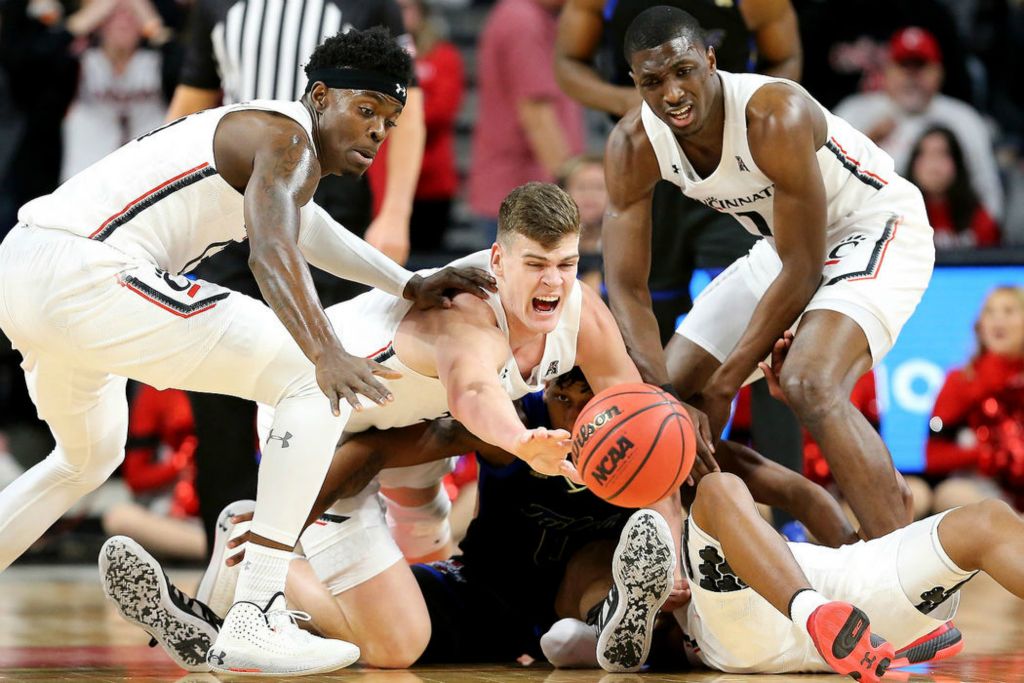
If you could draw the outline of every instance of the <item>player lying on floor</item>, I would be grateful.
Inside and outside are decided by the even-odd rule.
[[[982,570],[1015,596],[1024,598],[1024,522],[1004,501],[989,500],[935,515],[877,539],[832,549],[804,543],[786,543],[760,516],[742,480],[727,473],[712,473],[701,480],[684,532],[684,556],[692,600],[674,613],[686,636],[688,659],[718,670],[735,673],[781,673],[838,670],[871,682],[884,672],[885,658],[897,666],[915,662],[915,649],[930,650],[932,660],[955,654],[963,647],[959,632],[947,625],[959,604],[959,588]],[[555,625],[559,648],[545,648],[553,662],[566,666],[596,666],[595,645],[598,637],[593,627],[566,620]],[[827,616],[845,621],[840,631],[850,636],[850,648],[823,651],[812,643],[815,630],[822,627],[822,612],[815,610],[829,599],[857,604]],[[854,637],[869,618],[872,632],[890,640],[878,653],[867,653],[854,646]],[[924,634],[936,633],[926,647],[916,648]],[[845,667],[836,666],[836,656],[849,651]],[[898,649],[894,659],[890,646]]]
[[[559,617],[584,618],[598,602],[612,609],[592,610],[591,619],[601,623],[602,664],[612,670],[636,670],[646,660],[656,608],[669,597],[673,557],[667,527],[656,515],[640,514],[627,522],[628,511],[608,504],[563,478],[538,476],[516,458],[479,440],[452,420],[440,420],[428,425],[358,434],[341,445],[334,465],[349,459],[372,464],[407,463],[427,452],[437,457],[477,450],[480,465],[479,510],[462,545],[462,555],[450,561],[412,567],[417,594],[398,593],[383,575],[411,577],[393,544],[359,545],[351,537],[335,537],[333,556],[349,563],[343,574],[317,576],[310,562],[293,561],[287,591],[292,606],[310,613],[312,627],[324,633],[353,632],[366,664],[397,667],[417,663],[475,661],[511,662],[524,652],[540,657],[539,636]],[[750,452],[745,468],[765,499],[798,503],[794,508],[821,537],[845,538],[851,532],[836,503],[824,490],[795,474]],[[576,369],[548,384],[543,402],[533,395],[522,399],[524,418],[531,427],[569,428],[593,394],[581,372]],[[189,614],[182,599],[177,608],[169,595],[160,601],[175,618],[173,627],[150,620],[141,622],[179,662],[180,624],[211,632],[216,628]],[[215,562],[207,574],[229,587],[233,572]],[[359,573],[375,565],[388,571],[369,579]],[[612,566],[641,568],[631,576],[611,571]],[[222,521],[227,529],[240,519],[226,514]],[[647,558],[659,548],[663,562],[650,562]],[[153,574],[159,578],[159,564],[145,558]],[[134,613],[129,595],[121,613]],[[642,613],[624,611],[628,604],[639,605]],[[230,534],[226,532],[217,541],[222,549]],[[634,603],[616,596],[636,594]],[[337,483],[336,466],[327,481]],[[384,528],[379,505],[377,528]],[[602,602],[612,585],[613,598]],[[669,605],[684,595],[678,590]],[[129,540],[114,540],[125,548]]]

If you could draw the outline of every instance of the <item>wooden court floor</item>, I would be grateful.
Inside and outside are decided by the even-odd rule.
[[[138,681],[192,683],[215,682],[220,679],[208,674],[189,674],[176,668],[158,649],[147,648],[148,636],[121,619],[103,597],[95,566],[71,567],[40,567],[16,566],[0,575],[0,681]],[[948,683],[961,681],[995,683],[1024,682],[1024,602],[1011,596],[986,577],[979,577],[966,587],[956,623],[965,636],[966,646],[962,654],[950,660],[904,672],[892,672],[883,680]],[[358,683],[438,683],[442,682],[519,683],[625,683],[783,681],[814,682],[851,680],[835,676],[810,675],[790,676],[747,676],[710,672],[622,674],[605,674],[599,671],[554,671],[546,665],[518,666],[473,666],[417,668],[409,671],[379,671],[350,668],[330,675],[292,680]],[[200,573],[194,571],[171,572],[172,579],[185,589],[195,588]]]

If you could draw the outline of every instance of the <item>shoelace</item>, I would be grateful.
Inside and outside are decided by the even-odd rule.
[[[298,626],[297,621],[311,621],[311,617],[307,612],[282,608],[272,610],[266,614],[268,623],[274,631],[280,631],[285,630],[295,637],[297,635],[301,637],[309,636],[309,634]]]

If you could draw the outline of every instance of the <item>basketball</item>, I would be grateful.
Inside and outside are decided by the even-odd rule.
[[[586,486],[598,496],[613,504],[629,508],[645,507],[660,500],[682,484],[692,469],[696,451],[696,441],[694,428],[682,404],[670,394],[659,388],[642,382],[614,386],[597,394],[578,417],[573,428],[572,458]]]

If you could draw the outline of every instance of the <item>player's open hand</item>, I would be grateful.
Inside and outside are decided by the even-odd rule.
[[[682,404],[695,428],[696,446],[696,455],[690,477],[688,477],[687,483],[694,485],[703,475],[720,470],[714,455],[714,438],[708,417],[702,409],[701,401],[698,399],[694,401],[694,405],[684,402]]]
[[[393,400],[393,396],[389,390],[377,380],[375,376],[398,380],[402,374],[371,360],[349,354],[339,347],[334,352],[321,354],[316,363],[316,377],[318,384],[330,402],[332,413],[336,416],[340,416],[340,402],[343,398],[357,411],[361,410],[358,395],[365,396],[379,405],[383,405]]]
[[[779,380],[784,362],[792,343],[794,336],[792,331],[787,330],[779,340],[778,339],[772,349],[770,365],[763,361],[758,364],[764,375],[771,396],[788,405]]]
[[[515,455],[529,464],[531,468],[540,473],[551,476],[563,475],[579,485],[582,481],[574,465],[566,457],[571,449],[571,437],[567,430],[538,428],[524,431],[519,437],[514,450]]]
[[[426,277],[415,275],[411,278],[403,293],[404,298],[414,301],[418,309],[439,308],[451,308],[453,298],[458,292],[466,292],[483,299],[488,298],[488,293],[497,291],[496,282],[491,274],[481,269],[469,267],[459,268],[448,266]]]
[[[229,539],[226,545],[225,557],[224,562],[226,566],[234,566],[241,562],[245,556],[245,544],[250,540],[251,534],[251,530],[246,530],[245,532],[236,537]],[[254,512],[246,512],[230,518],[231,523],[237,526],[242,523],[249,522],[253,519]],[[236,552],[231,552],[237,548],[241,548]]]

